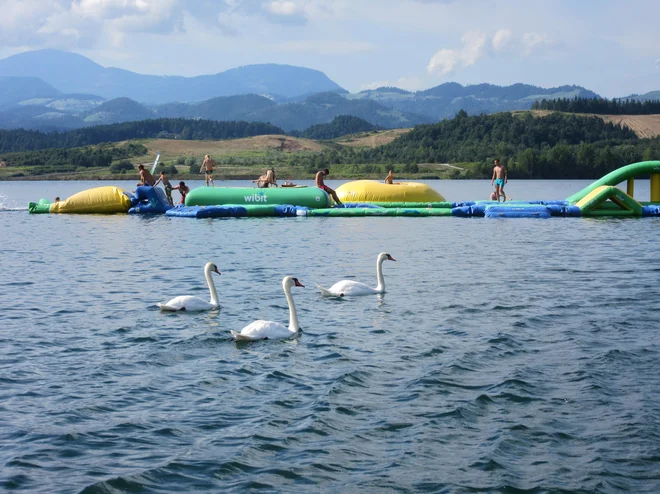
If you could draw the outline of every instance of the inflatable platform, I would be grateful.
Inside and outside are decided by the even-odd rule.
[[[129,193],[116,186],[103,186],[82,191],[73,195],[65,200],[52,203],[42,198],[38,203],[28,203],[29,212],[35,214],[51,213],[92,214],[140,213],[145,214],[162,214],[172,207],[169,203],[162,189],[146,186],[137,187],[135,193]]]
[[[508,201],[504,203],[485,201],[453,203],[445,201],[443,196],[426,184],[414,182],[405,182],[390,185],[370,180],[361,180],[345,183],[336,190],[344,205],[332,207],[333,202],[326,192],[315,187],[259,188],[203,187],[193,190],[186,196],[186,206],[171,207],[162,189],[147,186],[139,187],[132,193],[113,186],[98,187],[80,192],[63,201],[51,203],[43,199],[37,203],[29,203],[29,213],[115,214],[120,213],[143,214],[165,214],[172,217],[200,218],[309,216],[344,217],[377,216],[413,216],[418,217],[441,216],[501,218],[601,217],[637,217],[660,216],[660,161],[647,161],[621,167],[563,201]],[[634,180],[646,178],[650,178],[650,201],[640,201],[634,197]],[[616,186],[626,181],[626,191]]]
[[[284,204],[296,206],[303,206],[313,208],[326,208],[332,206],[332,200],[325,191],[315,187],[260,188],[238,187],[201,187],[191,191],[186,197],[185,206],[207,206],[252,204],[265,205],[273,205]]]
[[[378,204],[385,203],[424,203],[445,202],[444,197],[428,185],[420,182],[402,182],[391,184],[387,184],[371,180],[359,180],[346,183],[337,188],[336,192],[339,199],[344,203],[357,203],[357,202]]]

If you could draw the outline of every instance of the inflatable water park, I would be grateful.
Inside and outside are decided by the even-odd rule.
[[[140,185],[133,193],[114,186],[105,186],[84,190],[64,200],[51,203],[44,199],[28,205],[29,213],[72,214],[164,214],[168,216],[194,218],[280,216],[442,216],[508,218],[591,217],[647,217],[660,216],[660,161],[647,161],[628,165],[615,170],[564,200],[512,201],[503,202],[489,201],[447,202],[443,196],[428,185],[420,182],[403,182],[388,184],[372,180],[360,180],[348,182],[337,188],[336,193],[343,205],[337,205],[325,191],[315,187],[301,186],[270,188],[230,187],[202,187],[189,191],[184,204],[173,206],[169,202],[162,188]],[[641,201],[634,198],[635,180],[650,179],[650,201]],[[625,182],[625,191],[618,186]]]

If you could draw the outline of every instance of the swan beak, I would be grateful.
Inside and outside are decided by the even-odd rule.
[[[295,286],[304,287],[306,287],[296,279],[294,279],[295,283]]]
[[[387,259],[392,261],[396,261],[397,260],[392,257],[393,256],[388,255]]]
[[[217,266],[214,271],[219,275],[220,275],[222,274],[218,271]]]

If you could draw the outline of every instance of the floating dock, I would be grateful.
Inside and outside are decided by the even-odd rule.
[[[37,203],[29,203],[29,213],[113,214],[118,213],[147,214],[164,214],[174,217],[207,218],[282,216],[338,217],[367,216],[445,216],[501,218],[598,217],[641,217],[660,216],[660,161],[646,161],[625,166],[610,173],[564,200],[554,201],[509,201],[505,203],[482,201],[453,203],[445,201],[443,196],[426,184],[415,182],[405,182],[390,184],[367,180],[349,182],[336,189],[343,206],[333,206],[333,201],[326,192],[315,187],[260,188],[202,187],[191,191],[187,196],[185,205],[171,206],[162,189],[145,186],[139,187],[132,193],[110,186],[100,187],[80,192],[61,202],[53,203],[42,200]],[[650,201],[642,202],[634,198],[635,179],[650,179]],[[626,191],[616,186],[626,182]]]

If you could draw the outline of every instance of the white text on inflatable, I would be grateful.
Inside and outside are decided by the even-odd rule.
[[[267,196],[263,195],[255,194],[250,195],[244,196],[244,201],[247,202],[267,202]]]

